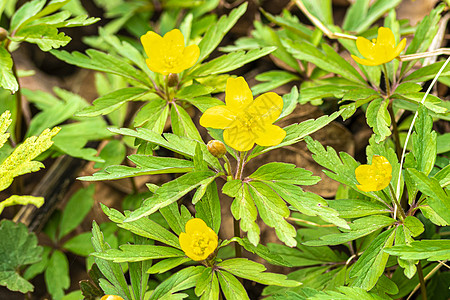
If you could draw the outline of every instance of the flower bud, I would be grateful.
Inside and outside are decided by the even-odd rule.
[[[209,152],[214,156],[218,158],[220,158],[224,156],[227,152],[225,145],[221,141],[217,140],[212,140],[208,142],[207,147]]]
[[[6,39],[8,35],[8,31],[1,27],[0,28],[0,42],[5,40]]]
[[[168,76],[168,85],[169,87],[173,87],[177,85],[179,81],[179,79],[178,74],[174,73],[170,73]]]

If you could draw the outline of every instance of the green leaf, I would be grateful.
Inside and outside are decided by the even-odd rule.
[[[120,250],[114,249],[110,249],[104,252],[96,252],[91,255],[104,259],[109,260],[117,263],[128,262],[135,262],[153,259],[159,259],[175,257],[184,257],[185,255],[183,251],[170,247],[163,246],[145,245],[141,245],[126,244],[119,246]]]
[[[147,273],[154,274],[161,274],[166,272],[182,264],[187,262],[192,261],[189,257],[178,257],[174,258],[170,258],[159,261],[147,270]]]
[[[144,88],[131,87],[117,90],[110,93],[102,96],[93,101],[93,106],[87,107],[80,111],[76,113],[76,116],[85,117],[90,117],[109,114],[110,112],[114,111],[120,107],[125,103],[130,101],[139,100],[146,95],[152,91]]]
[[[306,246],[299,244],[295,248],[291,248],[283,245],[276,244],[268,244],[269,249],[275,254],[277,254],[282,257],[291,264],[291,267],[301,267],[310,266],[340,262],[344,262],[349,258],[345,255],[339,254],[339,252],[331,250],[329,247],[312,247]],[[299,241],[301,240],[297,237]]]
[[[343,29],[349,31],[360,33],[367,30],[373,23],[381,17],[387,12],[400,4],[401,0],[379,0],[375,1],[369,6],[369,0],[356,0],[348,11],[344,20]]]
[[[414,169],[407,169],[408,172],[417,185],[418,189],[424,194],[428,196],[427,202],[436,213],[443,219],[448,223],[450,223],[450,197],[440,185],[438,181],[434,178],[429,178],[423,173]]]
[[[151,88],[153,86],[148,76],[144,72],[133,67],[121,58],[108,54],[92,49],[88,49],[86,52],[87,56],[79,52],[74,52],[70,53],[66,51],[60,51],[52,50],[51,53],[59,59],[73,65],[84,68],[118,75],[126,78],[130,80],[134,83],[141,86]]]
[[[247,177],[256,180],[266,182],[277,182],[290,184],[303,185],[313,185],[320,181],[320,177],[316,176],[312,176],[312,172],[304,169],[296,167],[294,164],[283,163],[277,162],[273,162],[264,165],[260,167],[252,174]]]
[[[418,236],[422,233],[424,232],[424,226],[420,220],[415,217],[411,216],[407,216],[404,221],[404,225],[411,233],[413,237],[417,237]]]
[[[265,183],[252,181],[245,188],[249,190],[249,195],[257,207],[260,216],[264,223],[275,229],[278,238],[288,246],[295,246],[297,242],[294,238],[296,234],[295,228],[284,219],[289,217],[290,212],[282,198]]]
[[[314,296],[306,298],[309,300],[350,300],[348,299],[355,300],[380,300],[385,299],[372,292],[368,292],[361,288],[357,287],[344,286],[336,287],[337,291],[321,291],[317,293]]]
[[[180,233],[185,231],[185,224],[192,218],[191,214],[184,204],[179,206],[177,202],[174,202],[162,208],[159,211],[162,215],[171,229],[176,233],[174,234],[180,235]]]
[[[234,198],[231,207],[231,211],[233,215],[236,220],[240,220],[240,228],[245,232],[247,232],[247,236],[250,242],[251,243],[256,246],[259,242],[259,237],[260,231],[259,227],[256,223],[257,214],[257,210],[255,204],[251,198],[249,191],[246,187],[241,180],[233,180],[228,182],[222,187],[222,192],[227,195]]]
[[[50,147],[53,143],[50,139],[59,132],[59,128],[55,128],[51,130],[49,129],[44,130],[38,137],[33,136],[28,138],[20,145],[15,149],[13,153],[0,164],[0,191],[6,189],[12,182],[15,177],[28,173],[38,171],[43,165],[42,163],[32,160]]]
[[[417,163],[417,170],[422,172],[426,175],[429,175],[434,165],[436,158],[437,152],[436,143],[436,132],[432,131],[433,123],[432,118],[428,115],[427,110],[423,105],[419,105],[418,113],[418,117],[415,123],[415,130],[411,136],[412,140],[412,153],[413,153]]]
[[[38,208],[42,206],[44,202],[44,197],[26,196],[13,195],[0,202],[0,214],[1,214],[4,208],[7,207],[15,205],[28,205],[28,204],[36,206]]]
[[[228,31],[235,25],[238,20],[245,12],[248,6],[247,2],[245,2],[237,8],[231,11],[230,16],[223,16],[213,25],[215,26],[210,26],[208,30],[203,37],[199,44],[200,52],[200,56],[198,62],[199,63],[209,56],[212,52],[219,44]]]
[[[310,119],[298,124],[293,124],[287,127],[283,128],[287,133],[285,138],[279,145],[267,147],[257,146],[252,150],[251,154],[247,157],[247,161],[259,155],[263,154],[272,150],[297,143],[303,139],[307,136],[319,130],[327,125],[338,117],[341,113],[341,111],[338,111],[329,116],[323,116],[316,119]]]
[[[169,111],[169,106],[167,103],[167,101],[160,98],[157,98],[151,101],[142,106],[134,118],[134,127],[140,127],[142,126],[160,134],[163,132],[165,126]]]
[[[52,299],[59,300],[64,296],[64,290],[68,289],[70,285],[69,268],[69,264],[66,256],[60,251],[56,249],[51,256],[45,271],[45,280],[48,292],[52,295]]]
[[[0,285],[5,286],[10,290],[15,291],[19,291],[22,293],[26,293],[34,290],[34,286],[19,275],[19,267],[40,262],[43,248],[37,245],[37,238],[34,233],[29,233],[27,227],[21,223],[16,224],[9,220],[3,219],[0,223],[0,249],[2,249],[2,258],[0,276]]]
[[[184,80],[188,80],[196,77],[200,77],[224,73],[237,69],[243,66],[248,63],[273,52],[277,48],[273,47],[267,47],[260,49],[254,49],[247,52],[243,51],[239,51],[230,53],[219,57],[212,60],[193,69],[189,74]]]
[[[132,299],[125,277],[120,264],[117,264],[109,261],[94,257],[94,260],[99,269],[108,281],[104,281],[100,284],[102,288],[106,285],[110,287],[109,290],[112,290],[114,295],[120,296],[125,299]],[[92,232],[93,236],[92,241],[94,249],[97,253],[103,253],[107,251],[110,247],[104,240],[103,234],[100,229],[96,222],[94,220]]]
[[[196,127],[191,118],[184,108],[180,105],[177,105],[174,103],[171,108],[171,124],[173,133],[179,136],[184,136],[197,141],[203,141]]]
[[[114,133],[130,136],[142,139],[149,142],[153,143],[170,150],[187,157],[192,158],[195,154],[195,149],[198,142],[191,139],[185,137],[181,137],[176,135],[167,133],[162,136],[148,129],[142,128],[138,128],[135,130],[137,131],[125,128],[119,129],[110,128],[109,130]],[[218,159],[213,156],[209,152],[205,144],[200,143],[205,161],[211,166],[217,170],[221,169]]]
[[[18,88],[19,88],[17,80],[13,73],[12,69],[13,65],[13,61],[10,54],[4,47],[0,47],[0,86],[8,90],[12,93],[13,93],[17,92]]]
[[[42,258],[39,262],[34,263],[27,268],[23,274],[23,276],[26,280],[30,280],[32,279],[39,274],[43,273],[47,267],[51,252],[53,250],[52,248],[48,246],[43,246],[44,250],[42,254]]]
[[[253,95],[256,95],[271,91],[276,88],[292,81],[298,80],[301,78],[296,75],[292,73],[284,71],[269,71],[257,75],[255,78],[256,80],[264,82],[256,85],[251,88]]]
[[[350,224],[350,230],[342,233],[326,235],[321,237],[318,240],[308,241],[302,244],[309,246],[318,246],[333,245],[337,245],[351,241],[367,235],[378,230],[391,225],[395,223],[395,220],[389,217],[380,215],[376,215],[374,216],[370,216],[357,219]]]
[[[90,232],[85,232],[83,233],[75,236],[70,239],[63,244],[62,248],[80,256],[88,257],[90,254],[94,252],[94,249],[91,242],[92,237],[92,233]]]
[[[119,211],[109,208],[105,205],[102,204],[102,209],[111,221],[115,222],[119,227],[132,232],[137,235],[161,242],[168,245],[176,248],[181,249],[179,244],[178,237],[157,223],[148,218],[142,218],[138,220],[130,222],[125,222],[126,216],[122,215]]]
[[[370,102],[366,112],[367,124],[373,129],[375,136],[375,142],[379,143],[385,140],[389,136],[391,135],[390,127],[391,123],[391,119],[387,107],[390,101],[380,98],[379,98]]]
[[[417,260],[426,259],[432,261],[446,260],[450,259],[450,240],[423,240],[419,241],[414,241],[409,245],[398,245],[388,248],[384,249],[385,252],[391,255],[399,256],[403,259]]]
[[[291,47],[287,49],[298,59],[307,61],[326,71],[340,75],[345,78],[360,85],[366,85],[366,82],[354,67],[347,61],[334,51],[332,47],[326,44],[322,44],[322,51],[319,50],[311,44],[305,42],[299,43],[298,42],[294,43],[290,41],[285,42]]]
[[[311,13],[326,25],[332,25],[333,23],[332,6],[332,1],[328,0],[301,0],[308,10]]]
[[[263,265],[243,258],[236,258],[232,259],[229,259],[219,263],[216,266],[220,269],[225,270],[236,276],[253,281],[261,283],[267,285],[274,285],[286,287],[295,287],[300,285],[302,283],[291,280],[286,280],[286,275],[264,272],[267,268]]]
[[[265,246],[261,244],[255,246],[249,242],[248,238],[242,238],[234,237],[229,241],[237,242],[248,251],[257,255],[265,260],[270,263],[275,265],[279,265],[288,267],[292,267],[291,263],[285,260],[283,256],[277,254],[276,252],[272,251]],[[290,249],[292,249],[288,247],[282,246]]]
[[[382,233],[376,237],[353,266],[349,274],[350,278],[357,278],[351,284],[351,286],[359,287],[367,291],[373,288],[384,271],[389,255],[390,254],[384,253],[384,249],[392,246],[395,236],[395,230],[392,228]]]
[[[323,220],[329,223],[332,223],[343,228],[349,228],[346,221],[340,218],[337,211],[328,207],[327,202],[323,198],[316,194],[309,192],[304,192],[300,187],[293,185],[282,183],[267,183],[270,187],[296,210],[309,216],[319,216]]]
[[[198,280],[195,288],[195,292],[196,296],[201,297],[200,299],[204,300],[208,299],[209,300],[214,300],[219,299],[219,292],[220,294],[219,284],[216,273],[211,269],[213,268],[209,267],[205,269],[201,275]]]
[[[406,54],[412,54],[427,51],[433,40],[438,30],[439,26],[440,14],[444,10],[445,6],[444,4],[439,5],[421,20],[416,29],[414,36],[405,53]],[[407,62],[402,65],[401,74],[403,74],[412,68],[412,67],[418,60],[413,60]]]
[[[162,157],[134,154],[129,156],[129,159],[137,165],[136,168],[120,165],[115,165],[107,167],[102,171],[100,171],[91,176],[85,176],[77,178],[80,180],[92,181],[113,180],[144,175],[175,173],[184,173],[192,171],[194,166],[192,162],[187,160],[168,157]]]
[[[85,217],[90,211],[94,203],[94,199],[95,185],[89,185],[89,187],[78,190],[70,199],[63,210],[61,219],[59,227],[59,232],[58,239],[60,239],[66,235],[78,226],[82,222]]]
[[[94,168],[98,168],[103,169],[109,166],[114,165],[120,164],[124,159],[126,155],[126,147],[121,141],[113,139],[108,142],[101,150],[99,154],[100,158],[104,160],[103,164],[99,162],[95,163]]]
[[[250,300],[248,296],[246,291],[240,282],[231,274],[227,272],[224,272],[218,271],[217,274],[219,280],[220,286],[226,299],[229,300]]]
[[[67,36],[62,32],[58,32],[56,28],[50,25],[43,24],[39,25],[27,26],[17,32],[11,39],[16,42],[20,42],[25,41],[30,43],[37,44],[42,51],[48,51],[67,45],[71,40],[71,38]]]
[[[195,286],[205,267],[201,266],[192,266],[183,269],[177,272],[156,287],[150,297],[149,300],[163,299],[163,297],[167,297],[179,291],[188,289]]]
[[[196,214],[196,218],[200,218],[205,221],[206,224],[218,234],[220,228],[221,222],[221,209],[220,200],[216,183],[212,182],[207,185],[205,192],[200,201],[197,202],[195,206]]]
[[[352,199],[338,199],[334,200],[328,200],[327,202],[329,206],[339,212],[339,216],[343,218],[358,218],[373,215],[386,214],[391,212],[390,208],[383,204],[376,202],[368,200]]]
[[[210,180],[210,177],[215,177],[218,175],[211,171],[195,171],[181,176],[163,185],[155,191],[155,194],[149,198],[145,200],[142,207],[132,212],[130,216],[128,216],[125,222],[130,222],[149,215],[162,208],[171,204],[179,199],[190,191],[201,185],[206,180]]]
[[[16,31],[19,27],[32,18],[41,11],[44,6],[46,2],[46,0],[34,0],[26,3],[19,8],[11,18],[10,26],[10,30],[11,32]]]
[[[440,61],[426,66],[424,66],[413,72],[407,76],[401,81],[405,82],[423,82],[434,78],[437,73],[442,67],[444,65],[445,61]],[[441,74],[441,76],[449,76],[450,74],[450,65],[447,65],[444,69]]]

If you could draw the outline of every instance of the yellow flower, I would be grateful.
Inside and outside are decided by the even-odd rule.
[[[204,260],[213,253],[216,249],[218,245],[218,237],[216,233],[210,228],[206,224],[203,220],[198,218],[193,218],[195,219],[191,219],[186,223],[185,228],[186,233],[182,232],[179,236],[179,242],[182,249],[188,257],[196,261],[200,261]]]
[[[103,300],[125,300],[122,297],[114,295],[105,295],[100,299]]]
[[[239,151],[247,151],[251,149],[255,143],[261,146],[268,146],[279,145],[286,135],[286,132],[281,128],[272,124],[280,116],[283,106],[283,101],[280,96],[272,92],[266,93],[253,100],[253,96],[247,83],[242,76],[237,78],[230,78],[227,80],[225,101],[227,105],[220,105],[207,109],[200,119],[200,125],[204,127],[209,127],[219,129],[224,129],[223,135],[225,143],[231,147]]]
[[[397,57],[402,52],[406,45],[406,41],[405,37],[396,47],[395,44],[395,38],[393,32],[389,28],[381,27],[378,30],[378,38],[371,41],[363,37],[358,37],[356,41],[356,45],[358,50],[365,59],[362,59],[354,55],[351,55],[354,60],[359,63],[363,65],[372,66],[380,65],[389,62]]]
[[[365,192],[378,191],[382,190],[388,186],[391,180],[392,176],[392,167],[388,160],[384,156],[374,155],[372,159],[372,165],[361,165],[356,168],[355,172],[356,178],[360,185],[356,185],[358,189]]]
[[[164,75],[168,75],[170,73],[179,73],[192,67],[198,60],[200,53],[199,47],[195,44],[185,47],[184,37],[180,30],[175,29],[165,34],[163,38],[156,33],[151,31],[147,32],[145,35],[141,36],[141,42],[148,57],[146,60],[147,65],[151,71]]]

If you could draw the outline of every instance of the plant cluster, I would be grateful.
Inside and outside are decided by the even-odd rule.
[[[36,237],[23,226],[4,219],[0,224],[0,246],[8,252],[0,256],[0,285],[24,293],[34,290],[28,280],[43,272],[48,291],[53,299],[139,300],[144,299],[249,299],[252,283],[262,286],[264,299],[397,299],[416,295],[418,299],[448,299],[450,244],[448,237],[450,221],[450,134],[434,131],[434,122],[448,122],[450,104],[431,90],[437,83],[450,86],[450,58],[438,62],[436,56],[450,54],[450,50],[438,47],[441,15],[448,9],[449,2],[439,3],[416,27],[396,18],[395,8],[400,0],[356,0],[348,9],[341,26],[334,25],[331,0],[294,0],[288,8],[297,7],[312,25],[303,24],[289,9],[276,16],[262,10],[263,21],[255,21],[251,34],[223,47],[221,55],[214,51],[247,10],[247,1],[218,18],[213,12],[219,4],[218,0],[178,1],[96,0],[111,21],[99,30],[99,36],[84,39],[92,48],[83,53],[56,49],[71,41],[59,28],[91,25],[99,20],[82,14],[80,3],[64,8],[71,0],[31,0],[15,10],[15,1],[0,0],[0,11],[9,21],[9,27],[0,28],[0,86],[14,94],[1,94],[0,106],[11,110],[0,116],[0,120],[0,190],[6,189],[17,176],[39,170],[45,158],[66,155],[96,162],[97,173],[77,179],[90,182],[130,179],[134,185],[136,176],[169,174],[171,179],[160,185],[146,183],[148,191],[141,193],[136,189],[123,201],[122,211],[100,204],[110,221],[99,225],[94,220],[91,232],[70,236],[94,205],[94,183],[75,193],[62,211],[55,212],[43,230],[54,246],[37,246]],[[96,72],[95,83],[99,96],[91,105],[79,95],[55,87],[53,94],[22,89],[11,53],[24,42],[32,43],[64,62]],[[326,147],[309,136],[336,120],[353,118],[356,111],[362,111],[373,133],[365,150],[368,164],[359,163],[352,155]],[[322,167],[324,175],[341,184],[332,200],[304,189],[321,181],[310,171],[285,162],[263,162],[252,173],[247,166],[255,158],[304,141],[314,161]],[[282,127],[276,123],[292,114],[297,106],[308,104],[320,106],[328,102],[337,102],[336,110],[327,115]],[[67,253],[86,256],[90,279],[80,282],[80,290],[64,296],[70,282]],[[238,69],[269,54],[281,68],[256,75],[257,84],[250,88],[246,77],[230,75]],[[42,205],[44,198],[13,195],[0,203],[0,208],[17,204]],[[40,110],[23,130],[22,95]],[[104,140],[106,145],[100,152],[85,146],[92,140]],[[226,216],[233,218],[233,236],[223,235]],[[264,243],[262,229],[275,233],[278,243]],[[286,84],[293,86],[289,93],[281,96],[271,90]],[[267,271],[268,265],[282,266],[285,273]],[[230,210],[223,208],[227,198],[232,201]],[[224,102],[216,96],[224,92]],[[13,123],[10,139],[7,129]]]

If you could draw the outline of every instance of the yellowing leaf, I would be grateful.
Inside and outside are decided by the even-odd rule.
[[[0,117],[0,148],[2,147],[9,137],[10,133],[6,133],[6,131],[11,123],[12,122],[11,118],[11,114],[9,111],[5,111]]]
[[[42,163],[35,161],[31,161],[40,154],[48,149],[53,143],[50,139],[59,132],[60,128],[56,127],[51,130],[49,129],[44,130],[39,137],[35,137],[35,136],[27,138],[24,143],[18,146],[11,155],[0,164],[0,191],[6,189],[12,182],[14,178],[21,175],[39,170],[43,165]]]
[[[14,205],[23,205],[32,204],[39,208],[44,203],[44,199],[43,197],[25,196],[13,195],[0,203],[0,214],[1,214],[4,208],[7,207]]]

